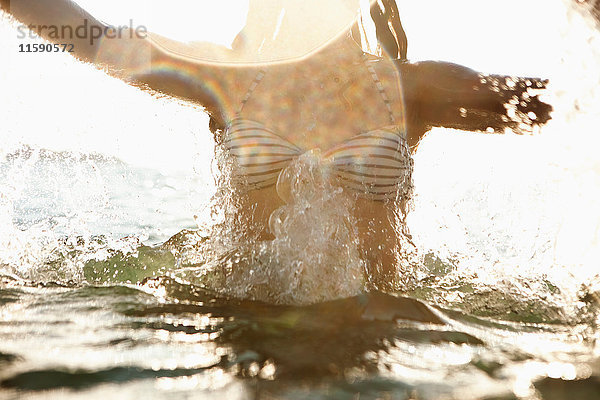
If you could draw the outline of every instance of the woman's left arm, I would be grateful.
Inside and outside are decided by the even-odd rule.
[[[458,64],[436,61],[426,61],[415,63],[396,63],[402,85],[409,144],[411,148],[415,149],[419,141],[428,130],[437,126],[473,131],[494,132],[503,133],[506,127],[518,133],[530,131],[534,126],[546,123],[551,117],[552,106],[539,99],[539,92],[546,87],[548,81],[537,78],[526,78],[496,75],[485,75]]]

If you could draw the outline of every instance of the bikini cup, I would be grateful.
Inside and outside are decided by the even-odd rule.
[[[383,200],[395,197],[399,185],[404,185],[409,182],[413,164],[407,142],[396,127],[386,127],[357,135],[328,150],[322,154],[322,158],[331,169],[341,184],[359,194],[377,200]],[[236,175],[242,176],[251,188],[263,188],[275,185],[281,171],[297,157],[307,151],[282,138],[259,122],[241,118],[235,118],[230,125],[222,146],[235,158],[237,168],[235,170]]]

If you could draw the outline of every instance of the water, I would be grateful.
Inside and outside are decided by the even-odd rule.
[[[69,81],[42,75],[34,63],[12,59],[29,79],[20,86],[10,85],[8,73],[1,82],[9,95],[2,103],[4,127],[0,155],[0,398],[231,398],[558,399],[597,399],[600,393],[599,306],[600,159],[598,153],[600,44],[598,30],[577,11],[557,1],[549,2],[558,37],[556,67],[543,74],[552,80],[548,99],[556,109],[551,122],[533,136],[481,135],[436,129],[423,140],[415,157],[415,198],[407,221],[416,250],[405,256],[400,289],[391,293],[365,292],[347,203],[319,177],[318,158],[308,154],[295,166],[321,189],[290,202],[272,222],[277,238],[272,244],[242,243],[230,225],[212,231],[197,228],[227,215],[211,214],[210,197],[228,196],[215,190],[210,174],[212,143],[172,132],[206,124],[196,109],[136,91],[82,65],[72,65],[61,59],[47,60],[49,69],[70,68]],[[45,134],[36,136],[35,118],[24,118],[32,93],[45,102],[55,90],[66,90],[67,106],[82,102],[77,86],[96,81],[127,104],[144,104],[145,112],[133,107],[123,115],[124,103],[107,103],[101,95],[84,100],[92,105],[71,124],[48,119],[56,101],[39,111]],[[328,213],[298,212],[307,201],[324,205]],[[154,130],[172,133],[163,143],[153,134]],[[11,45],[12,31],[3,25],[4,41]],[[319,285],[322,267],[332,272]],[[118,116],[112,123],[105,114]]]

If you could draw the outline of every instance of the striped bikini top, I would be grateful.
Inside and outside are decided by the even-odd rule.
[[[388,110],[391,122],[390,126],[359,134],[324,152],[323,157],[343,186],[354,191],[357,195],[377,200],[395,199],[399,190],[408,194],[413,164],[404,132],[398,127],[389,101],[373,67],[366,65]],[[223,144],[228,153],[234,157],[236,166],[234,173],[242,176],[251,188],[263,188],[275,185],[281,171],[294,159],[307,151],[291,143],[260,123],[239,116],[243,107],[266,73],[260,70],[243,100],[237,117],[232,120],[226,129]]]

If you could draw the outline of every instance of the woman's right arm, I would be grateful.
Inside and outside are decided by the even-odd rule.
[[[63,41],[73,45],[73,55],[85,61],[93,62],[99,47],[99,40],[91,44],[89,38],[79,38],[74,34],[69,38],[50,38],[51,31],[50,27],[57,27],[56,35],[66,32],[70,29],[86,24],[88,30],[103,30],[106,26],[70,0],[0,0],[0,5],[2,10],[12,15],[31,31],[51,41],[59,43]],[[20,31],[25,31],[25,27],[19,27]]]
[[[218,124],[229,101],[225,96],[235,97],[237,93],[235,82],[239,80],[239,74],[246,72],[238,68],[179,57],[159,46],[148,35],[144,28],[134,31],[128,30],[119,32],[107,30],[108,26],[95,18],[71,0],[0,0],[1,8],[23,24],[19,31],[29,30],[52,42],[60,44],[73,44],[72,56],[106,69],[109,73],[137,86],[153,89],[169,95],[191,101],[204,106]],[[206,47],[205,53],[228,51],[216,46]],[[76,28],[80,28],[79,35]]]

